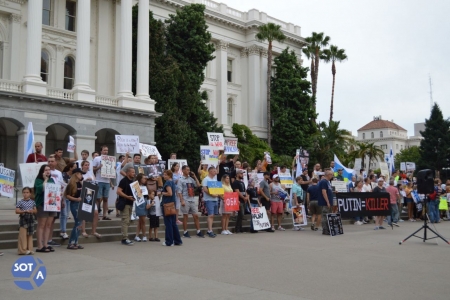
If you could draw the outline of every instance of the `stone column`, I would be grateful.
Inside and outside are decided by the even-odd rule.
[[[95,91],[92,90],[89,83],[90,77],[89,75],[90,71],[90,37],[91,5],[91,0],[77,0],[77,17],[76,19],[77,39],[75,75],[74,94],[74,100],[89,102],[95,102]]]
[[[92,152],[96,151],[95,146],[95,141],[97,138],[97,136],[82,135],[76,134],[77,135],[72,135],[75,140],[76,148],[76,150],[78,154],[79,159],[81,159],[81,151],[85,150],[89,151],[91,157]]]
[[[248,81],[248,48],[242,48],[240,54],[240,68],[239,70],[241,74],[241,82],[242,88],[240,106],[239,104],[238,110],[241,122],[239,123],[249,126],[249,112]]]
[[[249,105],[248,110],[249,124],[252,131],[254,127],[260,127],[259,112],[261,96],[261,88],[260,75],[261,71],[260,64],[260,49],[257,45],[253,45],[248,48],[248,93]]]
[[[11,27],[10,32],[11,36],[10,37],[10,53],[9,68],[10,66],[9,76],[10,80],[15,81],[20,81],[19,72],[19,68],[12,64],[17,64],[20,59],[20,39],[21,15],[17,14],[11,14],[10,16],[11,24],[10,22]]]
[[[35,0],[33,1],[28,1],[27,14],[27,24],[26,65],[26,72],[23,81],[23,93],[46,95],[46,84],[41,80],[40,73],[41,44],[42,34],[42,14],[43,0]]]
[[[136,93],[136,97],[146,100],[150,100],[149,93],[149,0],[139,0],[138,25],[137,55],[137,68]]]
[[[226,42],[221,40],[216,44],[217,76],[217,86],[216,109],[216,116],[220,124],[227,125],[227,63],[227,51],[229,44]]]
[[[267,67],[268,57],[268,52],[266,48],[262,48],[260,49],[261,53],[261,62],[260,66],[261,70],[260,73],[261,77],[260,81],[261,89],[260,88],[261,93],[260,106],[259,115],[260,113],[259,122],[260,122],[259,126],[263,128],[267,128],[267,75],[268,65]]]
[[[120,31],[121,35],[120,46],[120,54],[119,87],[119,91],[118,93],[119,97],[128,97],[132,98],[133,96],[131,88],[132,76],[132,0],[121,0],[121,10]]]

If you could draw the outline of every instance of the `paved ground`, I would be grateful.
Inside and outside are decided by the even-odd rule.
[[[116,243],[87,244],[84,250],[70,251],[66,249],[57,249],[55,253],[35,255],[43,260],[47,268],[48,276],[43,286],[32,292],[21,290],[14,285],[10,272],[13,262],[18,258],[14,249],[6,250],[4,256],[0,258],[0,299],[5,300],[26,298],[41,299],[90,299],[95,296],[107,299],[264,299],[397,299],[449,299],[448,284],[450,246],[440,240],[424,243],[418,239],[411,239],[402,245],[398,245],[399,241],[418,228],[422,224],[404,222],[401,228],[375,231],[368,225],[360,226],[348,225],[344,227],[345,235],[336,237],[323,236],[310,230],[303,232],[286,232],[247,234],[200,239],[194,238],[185,241],[182,247],[163,247],[156,243],[141,243],[129,248]],[[443,222],[436,227],[445,236],[450,238],[450,222]]]

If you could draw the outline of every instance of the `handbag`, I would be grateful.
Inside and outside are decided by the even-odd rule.
[[[116,209],[119,211],[123,211],[125,207],[126,202],[125,199],[119,198],[116,204]]]
[[[174,202],[171,202],[163,204],[164,212],[164,216],[169,216],[176,215],[175,203]]]

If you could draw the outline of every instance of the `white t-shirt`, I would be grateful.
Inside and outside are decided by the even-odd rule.
[[[96,180],[95,176],[92,171],[88,170],[90,171],[86,172],[87,173],[83,175],[83,180],[87,180],[90,181],[95,182]]]
[[[63,193],[65,188],[67,185],[64,181],[62,175],[62,173],[58,170],[54,169],[56,170],[51,170],[51,176],[55,183],[61,185],[61,193]]]
[[[107,178],[101,177],[101,168],[100,168],[96,171],[95,175],[96,179],[97,182],[106,183],[110,183],[110,178]],[[99,167],[101,164],[101,156],[97,156],[93,161],[92,163],[93,167]]]
[[[77,161],[76,162],[76,163],[78,167],[78,168],[82,169],[82,165],[81,165],[84,160],[79,160]],[[86,160],[87,161],[90,163],[89,168],[90,172],[94,173],[93,172],[93,165],[92,161]]]
[[[362,192],[371,192],[372,190],[371,185],[364,184],[362,188]]]

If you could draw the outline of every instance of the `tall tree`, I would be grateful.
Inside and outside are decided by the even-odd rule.
[[[385,155],[384,151],[378,146],[373,143],[369,143],[367,144],[366,145],[366,149],[365,153],[368,158],[369,167],[370,169],[370,164],[375,161],[385,161],[384,155]]]
[[[411,146],[413,147],[406,148],[397,153],[394,158],[395,163],[395,167],[396,169],[400,169],[400,163],[403,162],[413,162],[418,163],[420,159],[420,150],[418,146]]]
[[[256,39],[261,42],[268,41],[268,58],[267,65],[268,63],[267,72],[267,109],[267,137],[268,145],[271,146],[271,141],[272,137],[271,132],[271,106],[270,102],[271,90],[271,80],[272,58],[272,53],[273,41],[277,41],[281,43],[286,39],[286,37],[281,30],[281,26],[272,23],[268,23],[258,27],[258,31],[259,31],[256,35]]]
[[[332,76],[333,74],[332,87],[331,103],[330,108],[330,119],[328,120],[332,121],[333,119],[334,96],[336,68],[335,63],[336,62],[341,62],[347,59],[347,56],[344,49],[340,49],[336,46],[331,44],[329,49],[325,49],[321,57],[326,63],[331,62],[332,64]]]
[[[276,72],[276,76],[272,78],[271,91],[271,106],[273,125],[273,148],[275,153],[279,155],[294,155],[297,148],[301,146],[306,149],[312,147],[312,136],[316,130],[313,121],[316,117],[313,107],[313,100],[310,95],[310,91],[311,83],[306,79],[307,75],[307,69],[300,66],[295,53],[286,48],[279,56],[275,58],[274,62],[277,67]]]
[[[450,148],[450,137],[449,128],[450,122],[444,119],[442,112],[438,104],[435,103],[431,111],[430,118],[425,120],[425,130],[420,132],[423,138],[420,144],[420,157],[418,165],[419,169],[434,169],[438,174],[443,167],[447,167],[448,163],[447,159]]]
[[[311,62],[310,73],[312,87],[315,83],[314,77],[315,78],[314,74],[315,66],[314,61],[315,63],[314,53],[315,55],[315,50],[311,44],[309,44],[309,45],[303,48],[302,47],[302,51],[305,55]],[[312,96],[315,97],[315,95]]]
[[[270,152],[271,154],[272,161],[276,161],[276,156],[274,156],[273,151],[266,142],[261,140],[260,138],[253,134],[251,130],[247,126],[235,123],[232,126],[232,134],[235,135],[238,140],[240,155],[239,155],[242,161],[246,161],[254,166],[257,160],[262,160],[264,157],[264,152]]]

